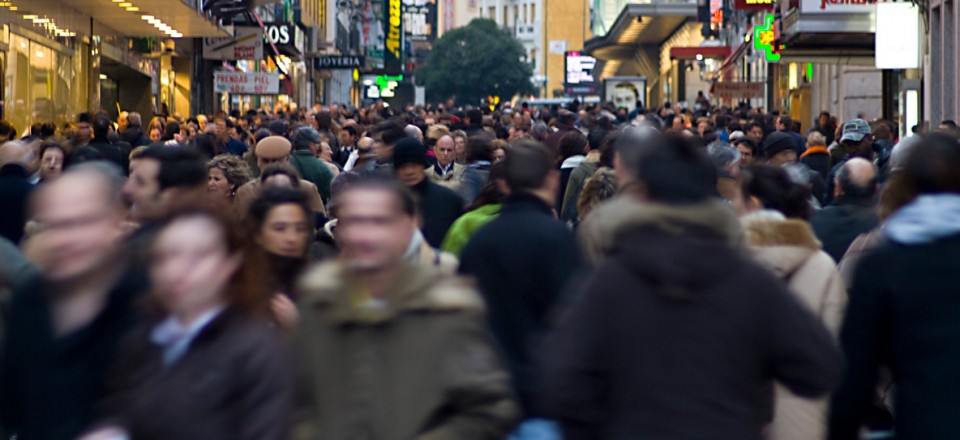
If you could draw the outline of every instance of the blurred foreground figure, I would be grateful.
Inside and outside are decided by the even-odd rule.
[[[266,285],[256,281],[263,268],[251,267],[252,258],[244,258],[241,237],[220,214],[193,208],[178,208],[159,222],[149,251],[152,300],[158,305],[158,313],[123,341],[111,380],[111,397],[106,401],[103,427],[83,439],[106,439],[111,434],[137,439],[286,439],[293,402],[292,381],[287,360],[277,333],[266,325]]]
[[[831,405],[831,439],[859,439],[861,426],[868,423],[875,389],[880,379],[879,366],[889,367],[895,389],[893,407],[896,438],[919,439],[960,439],[960,424],[956,421],[960,410],[960,327],[960,285],[957,278],[960,267],[960,148],[955,139],[941,134],[927,136],[911,150],[903,167],[892,172],[886,188],[909,202],[889,217],[881,231],[886,241],[877,249],[861,258],[855,269],[850,289],[850,301],[841,331],[841,341],[848,363],[845,379]]]
[[[335,196],[334,211],[338,219],[337,238],[343,253],[339,262],[322,265],[307,274],[301,283],[300,316],[296,347],[301,375],[305,423],[298,430],[298,438],[321,439],[503,439],[520,415],[510,390],[509,377],[501,364],[483,320],[484,304],[475,291],[458,279],[443,275],[434,266],[409,264],[404,257],[412,232],[417,229],[415,206],[412,196],[397,183],[367,180],[354,183]]]
[[[595,233],[598,228],[618,239],[612,241],[581,302],[575,305],[546,346],[541,402],[545,415],[557,418],[563,425],[567,439],[717,438],[758,440],[764,438],[763,429],[772,417],[771,386],[776,380],[801,397],[815,397],[828,393],[840,377],[841,359],[826,329],[769,272],[750,262],[730,244],[740,231],[733,211],[715,198],[716,173],[708,158],[685,141],[652,136],[639,142],[630,132],[618,141],[618,172],[628,172],[633,182],[621,195],[593,210],[581,227]]]
[[[105,382],[119,339],[135,324],[134,302],[145,287],[144,281],[127,268],[118,252],[124,210],[120,195],[123,178],[119,170],[109,164],[100,162],[76,166],[55,181],[40,187],[32,201],[32,219],[37,223],[34,235],[26,242],[27,254],[41,271],[41,276],[14,294],[10,310],[7,338],[0,357],[0,416],[4,427],[22,439],[73,439],[94,420],[97,403],[105,396]]]

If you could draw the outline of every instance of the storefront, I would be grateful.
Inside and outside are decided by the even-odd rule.
[[[696,2],[655,2],[626,5],[606,35],[596,37],[586,42],[584,52],[598,59],[596,70],[599,74],[597,80],[602,82],[604,78],[625,76],[646,78],[646,95],[649,100],[647,107],[659,106],[667,102],[686,102],[692,107],[698,89],[706,91],[707,84],[699,64],[671,57],[671,49],[681,47],[696,47],[701,45],[704,39],[700,32],[701,25],[695,21],[697,14]]]

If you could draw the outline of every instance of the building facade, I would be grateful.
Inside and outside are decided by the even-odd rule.
[[[924,59],[924,96],[926,120],[935,126],[942,120],[957,120],[960,116],[960,78],[960,58],[957,53],[960,48],[960,9],[958,9],[956,0],[931,0],[929,4],[927,53]]]

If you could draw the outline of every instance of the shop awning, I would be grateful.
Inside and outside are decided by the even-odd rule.
[[[584,43],[584,51],[594,57],[605,61],[629,59],[633,56],[637,46],[646,45],[659,45],[677,31],[687,20],[696,17],[697,7],[696,2],[676,2],[654,1],[650,3],[626,5],[606,35],[593,38]]]
[[[874,64],[875,40],[875,19],[873,13],[839,14],[805,14],[798,10],[793,10],[780,21],[782,27],[779,43],[785,46],[781,51],[781,62],[805,62],[839,64],[861,64],[870,65]]]
[[[683,60],[706,59],[710,58],[715,59],[725,59],[731,55],[731,49],[729,46],[696,46],[692,47],[676,47],[670,48],[670,58]]]
[[[95,21],[124,36],[134,37],[155,36],[164,36],[168,35],[155,25],[147,21],[145,17],[152,17],[185,37],[203,37],[228,36],[229,33],[212,20],[181,0],[125,0],[118,2],[107,0],[58,0],[62,4],[90,14]],[[31,0],[32,3],[38,0]]]

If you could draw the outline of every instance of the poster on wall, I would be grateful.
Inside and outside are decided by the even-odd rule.
[[[624,108],[629,112],[636,109],[638,102],[644,105],[647,101],[646,88],[646,77],[609,77],[604,79],[604,102],[613,104],[616,109]]]
[[[436,39],[437,33],[437,7],[436,0],[402,0],[403,27],[406,35],[410,41],[423,41],[432,42]]]
[[[383,55],[384,59],[384,72],[391,75],[397,75],[402,73],[403,65],[403,30],[402,7],[402,0],[386,0],[384,5],[386,6],[384,13],[385,19],[383,20],[384,34],[385,34]]]

